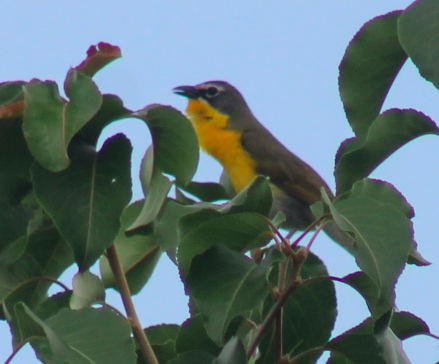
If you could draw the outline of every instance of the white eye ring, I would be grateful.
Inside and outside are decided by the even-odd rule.
[[[206,89],[205,88],[205,93],[206,97],[211,98],[215,97],[219,94],[220,90],[217,87],[211,86]]]

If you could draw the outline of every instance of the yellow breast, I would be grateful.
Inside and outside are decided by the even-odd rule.
[[[247,152],[243,150],[240,141],[241,133],[230,128],[228,124],[228,116],[220,113],[214,109],[206,102],[202,100],[190,99],[189,100],[186,112],[195,130],[201,148],[220,162],[228,175],[236,192],[240,191],[256,176],[255,169],[255,163]]]

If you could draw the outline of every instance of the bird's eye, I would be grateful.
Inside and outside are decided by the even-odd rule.
[[[208,87],[205,91],[205,93],[208,98],[212,98],[218,95],[219,93],[219,92],[218,88],[211,86],[212,87]]]

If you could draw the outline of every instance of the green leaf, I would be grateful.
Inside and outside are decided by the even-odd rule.
[[[158,227],[161,248],[175,261],[176,251],[179,241],[189,232],[199,227],[211,219],[221,216],[220,212],[223,214],[233,214],[245,212],[254,212],[259,213],[265,216],[269,216],[272,200],[272,195],[271,190],[265,178],[260,175],[245,189],[231,201],[224,205],[215,205],[202,202],[187,206],[179,204],[172,200],[167,202],[160,217]],[[177,225],[182,217],[178,230]]]
[[[397,11],[373,19],[365,24],[358,32],[350,43],[340,64],[339,91],[348,120],[358,139],[364,139],[372,123],[378,115],[391,86],[407,57],[399,42],[397,32],[397,21],[402,11]]]
[[[166,252],[171,259],[176,263],[176,252],[180,237],[177,229],[180,218],[184,216],[198,212],[201,210],[211,211],[207,213],[208,215],[214,210],[205,210],[209,207],[214,207],[207,204],[201,203],[193,205],[182,205],[172,200],[168,200],[165,205],[158,221],[157,229],[160,247],[162,251]],[[215,211],[214,211],[215,217],[221,215]],[[201,214],[205,215],[206,213],[202,212]]]
[[[381,347],[381,354],[387,363],[410,364],[411,363],[404,351],[402,347],[402,344],[398,337],[395,335],[389,327],[389,324],[394,310],[390,310],[377,320],[374,326],[374,333],[378,343]]]
[[[19,101],[23,101],[23,93],[22,95],[23,87],[27,83],[23,81],[15,81],[13,82],[6,82],[0,83],[0,106],[7,105]]]
[[[417,334],[415,332],[424,333],[425,325],[422,321],[415,316],[407,313],[392,313],[392,311],[388,311],[376,321],[370,317],[357,326],[337,337],[327,344],[326,349],[331,349],[331,357],[328,363],[333,364],[357,363],[361,364],[374,363],[388,363],[409,364],[410,362],[403,349],[400,341],[388,326],[390,319],[391,326],[402,328],[402,334],[407,333],[411,336]],[[395,320],[395,315],[400,317]]]
[[[401,193],[393,186],[387,182],[371,179],[365,179],[355,183],[352,189],[349,193],[349,196],[364,196],[376,199],[381,202],[393,205],[396,208],[409,219],[414,218],[414,211],[412,207]],[[415,264],[419,266],[423,266],[432,264],[424,258],[418,251],[416,242],[413,239],[409,257],[407,261],[410,264]]]
[[[366,177],[390,155],[405,144],[418,137],[429,134],[439,134],[439,129],[431,119],[419,112],[412,110],[403,110],[393,109],[386,112],[377,117],[368,131],[364,144],[355,149],[345,153],[340,156],[335,171],[337,186],[337,195],[350,190],[353,184],[357,181]]]
[[[177,356],[176,347],[176,340],[178,336],[180,329],[180,325],[170,324],[163,324],[149,327],[144,330],[156,356],[160,364],[161,363],[165,363]],[[145,363],[145,362],[140,354],[138,361],[138,363]]]
[[[380,292],[380,299],[375,314],[379,316],[393,307],[394,299],[394,289],[396,282],[404,267],[412,244],[413,236],[412,223],[393,204],[383,203],[370,197],[353,195],[342,199],[338,199],[329,207],[336,222],[341,229],[355,234],[356,241],[351,250],[359,267],[374,281]]]
[[[13,343],[15,347],[27,339],[29,339],[38,359],[45,363],[58,364],[62,362],[53,360],[53,352],[47,339],[43,329],[26,311],[26,305],[21,302],[14,306],[14,319],[9,322],[11,326],[11,330],[13,334]],[[71,294],[71,292],[66,292],[50,297],[39,306],[38,306],[35,312],[38,317],[43,320],[57,313],[62,308],[68,307]]]
[[[370,311],[373,314],[376,307],[379,301],[380,295],[380,291],[378,287],[370,277],[366,273],[362,272],[356,272],[341,278],[345,283],[349,285],[362,295],[365,300]]]
[[[68,73],[64,85],[65,92],[71,101],[65,102],[59,94],[57,85],[51,81],[42,82],[38,80],[33,80],[24,87],[25,103],[23,130],[28,147],[34,157],[42,166],[51,171],[61,171],[69,166],[69,158],[67,154],[67,148],[71,139],[85,123],[93,117],[101,106],[102,98],[96,86],[89,76],[72,69]]]
[[[288,355],[292,358],[310,349],[321,347],[327,342],[333,329],[337,311],[334,284],[330,279],[324,279],[310,282],[306,280],[316,277],[323,277],[328,275],[325,265],[317,256],[309,252],[307,258],[303,264],[300,273],[301,284],[290,293],[282,307],[282,343],[283,349],[282,356]],[[276,342],[273,323],[266,331],[259,345],[260,356],[255,363],[262,364],[269,364],[275,361]],[[266,317],[278,300],[271,296],[264,302],[262,317]],[[273,286],[278,285],[278,270],[274,268],[269,278]],[[319,354],[313,354],[299,361],[299,363],[315,363]],[[287,278],[291,272],[292,264],[288,261]]]
[[[0,173],[0,204],[4,203],[10,205],[18,205],[21,201],[32,190],[32,186],[28,179],[24,179],[18,176],[4,173]]]
[[[44,363],[57,364],[63,364],[67,362],[60,360],[55,360],[54,355],[42,326],[34,320],[34,316],[29,314],[29,308],[21,302],[15,305],[15,321],[10,324],[13,332],[14,343],[14,347],[22,343],[26,340],[29,340],[33,348],[38,359]]]
[[[76,310],[86,307],[90,306],[95,303],[99,302],[103,302],[105,299],[105,288],[103,282],[99,278],[99,277],[93,274],[88,271],[77,273],[73,278],[72,284],[73,288],[73,294],[70,301],[70,308]]]
[[[330,364],[344,364],[348,363],[359,364],[368,364],[372,363],[381,364],[387,364],[381,354],[381,348],[373,332],[375,321],[369,317],[360,324],[331,340],[324,348],[331,350],[331,356],[327,363]]]
[[[178,224],[178,234],[181,239],[193,231],[201,227],[205,224],[210,222],[215,219],[223,216],[218,210],[214,209],[217,205],[201,203],[194,205],[188,206],[188,209],[191,208],[193,212],[190,214],[186,214],[179,219]],[[201,206],[205,208],[200,209],[196,209],[197,206]]]
[[[41,269],[34,259],[27,255],[23,256],[12,264],[0,264],[0,303],[4,303],[5,299],[13,293],[23,287],[37,277],[42,277]]]
[[[143,200],[131,204],[126,207],[120,219],[121,225],[118,233],[114,241],[114,244],[122,267],[127,279],[131,294],[137,294],[146,283],[152,274],[157,263],[161,255],[161,251],[158,246],[157,236],[154,230],[150,228],[138,229],[133,233],[126,234],[126,230],[138,215],[144,203]],[[104,255],[100,260],[100,270],[102,279],[106,287],[112,287],[117,289],[113,274],[109,265],[108,260]]]
[[[392,318],[390,325],[392,330],[399,339],[404,340],[413,336],[418,335],[425,334],[429,334],[430,330],[427,324],[420,318],[413,314],[409,312],[402,311],[400,312],[394,312]]]
[[[68,309],[70,308],[70,302],[73,292],[74,291],[68,290],[69,291],[64,291],[56,294],[49,297],[36,307],[35,306],[34,312],[40,319],[45,320],[54,315],[58,313],[60,310],[65,308]]]
[[[167,195],[173,183],[156,168],[154,168],[154,150],[151,146],[146,152],[141,165],[140,177],[145,198],[142,210],[137,218],[127,230],[133,230],[135,229],[153,222],[161,210]]]
[[[193,181],[186,185],[183,189],[188,192],[194,196],[198,197],[201,201],[212,202],[219,200],[228,200],[229,198],[223,186],[217,183],[210,182],[206,182],[202,183]]]
[[[177,180],[178,185],[185,186],[190,182],[196,170],[199,157],[199,152],[197,138],[193,128],[187,118],[178,111],[172,107],[153,104],[133,115],[145,121],[149,127],[151,132],[154,150],[154,167],[162,172],[173,175]]]
[[[103,94],[101,107],[91,120],[89,120],[80,130],[77,134],[88,143],[95,146],[102,131],[105,127],[114,121],[131,116],[132,111],[125,108],[122,101],[118,96],[110,94]]]
[[[253,213],[239,213],[235,214],[219,216],[206,222],[184,235],[180,243],[177,253],[178,263],[183,277],[187,274],[192,258],[215,245],[222,245],[236,251],[250,250],[267,244],[271,237],[271,229],[266,220],[263,216]],[[185,219],[181,219],[180,223],[188,218],[186,215]]]
[[[12,205],[5,203],[0,202],[0,250],[4,249],[8,244],[13,242],[21,237],[26,235],[29,222],[33,215],[33,211],[29,206],[23,205]]]
[[[437,65],[438,63],[439,47],[437,44],[437,35],[439,31],[439,5],[437,1],[433,0],[425,0],[421,1],[414,1],[401,15],[398,22],[398,32],[401,44],[413,62],[418,68],[421,75],[439,88],[439,74]]]
[[[70,247],[62,238],[57,230],[53,227],[48,228],[46,227],[36,231],[28,237],[28,243],[26,253],[32,259],[37,262],[41,270],[42,275],[49,278],[56,279],[74,262],[73,252]],[[37,297],[41,296],[44,297],[52,282],[44,281],[39,281],[36,287],[33,295]]]
[[[180,331],[180,326],[175,324],[164,324],[158,325],[148,327],[145,331],[152,346],[153,345],[162,345],[169,341],[173,341],[175,343],[176,340]]]
[[[282,319],[283,329],[282,341],[284,352],[294,356],[310,349],[323,346],[329,340],[335,321],[337,313],[337,305],[334,285],[331,280],[321,280],[306,284],[306,280],[316,277],[323,277],[328,275],[325,265],[318,257],[310,252],[300,271],[300,275],[303,282],[288,298],[283,307]],[[306,358],[310,363],[315,361],[318,355],[314,355]]]
[[[193,350],[195,351],[191,351],[183,353],[168,362],[167,364],[213,364],[215,357],[209,353],[199,350]]]
[[[0,302],[4,299],[4,309],[11,311],[17,302],[24,302],[31,308],[37,307],[47,296],[47,292],[52,283],[46,278],[57,279],[62,272],[73,262],[73,255],[71,250],[68,246],[61,238],[58,232],[55,228],[49,228],[47,227],[40,230],[36,230],[28,237],[26,249],[18,260],[11,264],[0,264],[4,269],[0,273],[7,282],[4,287],[6,296],[2,297],[0,288]],[[23,272],[28,272],[27,275],[21,276]]]
[[[96,309],[90,308],[84,308],[80,310],[73,310],[63,309],[55,315],[44,321],[39,318],[25,306],[26,313],[38,324],[42,327],[50,343],[51,348],[55,356],[55,359],[62,360],[66,360],[71,364],[88,364],[135,363],[136,360],[134,343],[131,337],[131,330],[129,324],[121,317],[107,308]]]
[[[233,337],[226,344],[217,358],[214,362],[214,364],[246,364],[247,362],[246,352],[242,343],[237,337]]]
[[[372,363],[377,364],[387,364],[387,363],[380,354],[380,348],[374,336],[366,334],[346,333],[332,340],[326,347],[331,350],[331,356],[327,363],[328,364],[368,364]]]
[[[366,179],[358,181],[354,184],[352,189],[349,193],[349,196],[367,196],[375,199],[387,204],[393,205],[396,208],[409,219],[414,218],[414,212],[413,208],[406,199],[394,186],[387,182],[374,179]]]
[[[178,337],[176,341],[176,349],[178,353],[180,353],[197,350],[202,350],[210,353],[213,355],[217,355],[220,349],[212,340],[208,335],[204,326],[203,319],[200,313],[192,316],[183,323],[180,329]]]
[[[1,178],[3,179],[5,175],[9,175],[19,177],[25,181],[30,181],[30,175],[29,170],[34,161],[34,159],[30,152],[25,140],[22,129],[22,122],[21,118],[14,118],[10,119],[0,120],[0,164]]]
[[[25,251],[27,244],[27,236],[23,236],[8,245],[1,251],[0,258],[0,263],[4,263],[11,264],[13,263],[22,256]]]
[[[37,164],[31,169],[36,197],[52,219],[62,235],[72,248],[81,271],[87,270],[103,253],[106,248],[111,245],[120,227],[119,219],[121,214],[131,197],[130,159],[131,149],[129,141],[122,135],[118,135],[106,141],[101,150],[97,153],[90,145],[77,143],[71,157],[72,162],[69,168],[64,171],[57,173],[49,172]]]
[[[261,176],[257,176],[254,180],[241,191],[229,202],[221,209],[221,212],[229,212],[233,213],[246,212],[254,212],[262,215],[268,217],[272,208],[273,200],[273,195],[272,190],[266,177]]]
[[[268,293],[268,286],[265,278],[268,270],[273,263],[282,259],[276,254],[272,254],[257,265],[249,258],[240,253],[234,252],[223,246],[219,245],[212,247],[200,255],[194,258],[186,279],[186,287],[190,295],[195,301],[203,317],[206,330],[209,335],[216,344],[221,346],[226,328],[232,319],[241,314],[252,310],[265,299]]]
[[[26,310],[26,305],[20,301],[14,308],[15,319],[18,330],[16,330],[20,337],[14,337],[16,344],[18,344],[29,338],[36,336],[44,337],[45,333],[41,326],[32,319],[28,314]]]

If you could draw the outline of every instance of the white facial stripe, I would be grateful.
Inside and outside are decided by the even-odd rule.
[[[206,90],[210,87],[213,87],[217,89],[221,92],[225,90],[224,87],[214,83],[204,83],[206,84],[202,84],[195,87],[198,89],[201,89]]]

